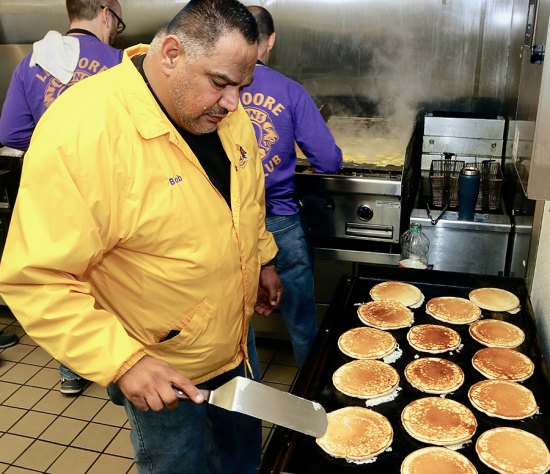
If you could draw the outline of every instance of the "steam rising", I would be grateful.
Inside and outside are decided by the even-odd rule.
[[[425,76],[430,74],[429,68],[419,67],[419,58],[415,56],[414,43],[407,47],[408,40],[402,38],[398,41],[394,39],[394,44],[384,43],[384,49],[376,48],[371,50],[372,55],[370,63],[371,71],[366,89],[371,100],[376,103],[376,114],[386,119],[389,137],[396,137],[404,147],[410,137],[414,123],[420,110],[420,104],[429,99],[433,99],[433,91],[427,91],[425,86],[431,79]]]
[[[368,126],[358,126],[350,127],[329,120],[328,124],[344,154],[344,161],[361,164],[374,164],[378,166],[399,165],[403,163],[406,148],[412,134],[415,123],[423,102],[434,97],[433,91],[425,91],[431,73],[428,68],[418,68],[418,61],[413,50],[413,45],[404,48],[405,41],[402,37],[392,43],[388,41],[382,47],[369,48],[368,72],[362,80],[364,90],[360,92],[376,105],[375,116],[384,120],[372,121]]]

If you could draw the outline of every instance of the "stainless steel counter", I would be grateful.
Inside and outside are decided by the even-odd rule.
[[[425,209],[413,209],[409,222],[417,222],[422,225],[423,231],[430,240],[429,263],[435,270],[500,276],[505,275],[507,251],[512,226],[509,217],[505,214],[476,214],[475,221],[466,221],[458,220],[458,212],[446,212],[434,226]],[[434,217],[440,215],[436,209],[433,213]]]

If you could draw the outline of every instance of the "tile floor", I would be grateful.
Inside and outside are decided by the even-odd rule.
[[[91,383],[81,395],[74,397],[64,396],[58,391],[59,385],[58,364],[26,334],[6,307],[0,305],[0,330],[18,334],[20,338],[19,344],[0,351],[0,474],[42,473],[61,474],[120,474],[138,472],[133,463],[128,424],[123,408],[110,403],[103,387]],[[258,349],[263,382],[282,390],[289,390],[295,381],[298,370],[287,341],[258,339]],[[263,423],[263,445],[265,449],[273,430],[272,424]]]

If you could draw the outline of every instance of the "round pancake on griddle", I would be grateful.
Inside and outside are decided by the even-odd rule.
[[[474,434],[477,427],[477,421],[473,414],[467,407],[460,403],[450,399],[439,397],[426,397],[414,401],[407,405],[401,415],[402,424],[407,432],[414,438],[422,442],[435,445],[452,445],[468,441]]]
[[[422,352],[426,352],[435,354],[453,350],[459,348],[461,341],[460,335],[452,329],[441,325],[423,324],[411,328],[407,334],[407,339],[410,345],[415,349]]]
[[[464,383],[464,374],[461,368],[454,363],[445,359],[432,357],[428,357],[415,360],[408,364],[404,371],[405,379],[414,387],[423,392],[433,394],[444,394],[449,393],[459,388]]]
[[[522,344],[525,338],[524,332],[518,327],[510,323],[504,321],[492,319],[478,320],[469,327],[469,333],[475,340],[484,345],[490,347],[496,347],[515,348]]]
[[[363,399],[370,399],[384,396],[394,391],[397,387],[399,383],[399,376],[396,370],[388,364],[377,360],[354,360],[338,368],[334,373],[332,378],[334,386],[341,392],[350,396]]]
[[[391,445],[393,438],[393,430],[387,418],[377,412],[363,407],[352,406],[336,410],[327,414],[328,422],[327,430],[323,436],[316,439],[317,444],[326,452],[333,457],[354,460],[365,460],[376,456],[384,451]]]
[[[410,284],[397,281],[386,281],[378,284],[372,287],[369,293],[372,299],[378,301],[396,301],[406,306],[415,308],[420,306],[424,300],[424,296],[418,288]]]
[[[447,448],[431,446],[417,450],[409,454],[402,463],[401,468],[401,474],[477,474],[477,471],[472,463],[463,455],[457,452]]]
[[[360,305],[358,309],[358,316],[363,323],[369,326],[384,330],[389,330],[409,327],[413,324],[414,320],[412,311],[400,303],[395,301],[372,301]]]
[[[397,345],[396,339],[389,333],[378,329],[367,327],[361,327],[349,330],[342,334],[338,340],[338,347],[344,354],[357,359],[373,359],[382,358],[390,354],[396,349]]]
[[[531,433],[516,428],[506,427],[499,427],[486,431],[480,435],[475,446],[476,451],[481,461],[495,471],[502,474],[545,474],[550,468],[550,453],[543,440]]]
[[[470,301],[464,298],[452,297],[437,297],[429,300],[426,305],[426,313],[438,320],[454,324],[468,324],[477,320],[481,315],[481,309]]]
[[[474,304],[483,309],[500,312],[507,311],[513,311],[520,307],[520,302],[518,297],[509,291],[497,288],[480,288],[469,292],[469,298]]]
[[[534,415],[538,410],[537,403],[533,394],[529,389],[516,382],[504,380],[483,380],[475,384],[469,389],[468,394],[470,401],[474,407],[490,416],[512,420],[520,420]]]
[[[519,382],[523,381],[530,377],[534,372],[534,363],[525,355],[513,349],[496,347],[488,347],[478,351],[472,358],[472,364],[481,374],[490,379],[501,379]]]

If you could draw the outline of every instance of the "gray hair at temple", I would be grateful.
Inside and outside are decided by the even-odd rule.
[[[87,20],[94,20],[98,15],[101,10],[102,6],[108,7],[112,9],[116,7],[120,7],[119,0],[66,0],[66,8],[70,21]]]
[[[253,6],[248,6],[248,10],[252,13],[257,23],[259,32],[259,38],[260,42],[264,42],[275,32],[273,19],[271,15],[268,10],[263,7],[256,5],[251,5]]]
[[[158,32],[153,41],[151,47],[155,49],[160,39],[166,35],[174,35],[179,38],[185,51],[187,57],[192,60],[199,56],[206,55],[214,48],[217,42],[224,34],[236,29],[250,45],[257,43],[259,37],[257,24],[253,16],[243,4],[236,0],[190,0],[184,8],[164,27]]]

